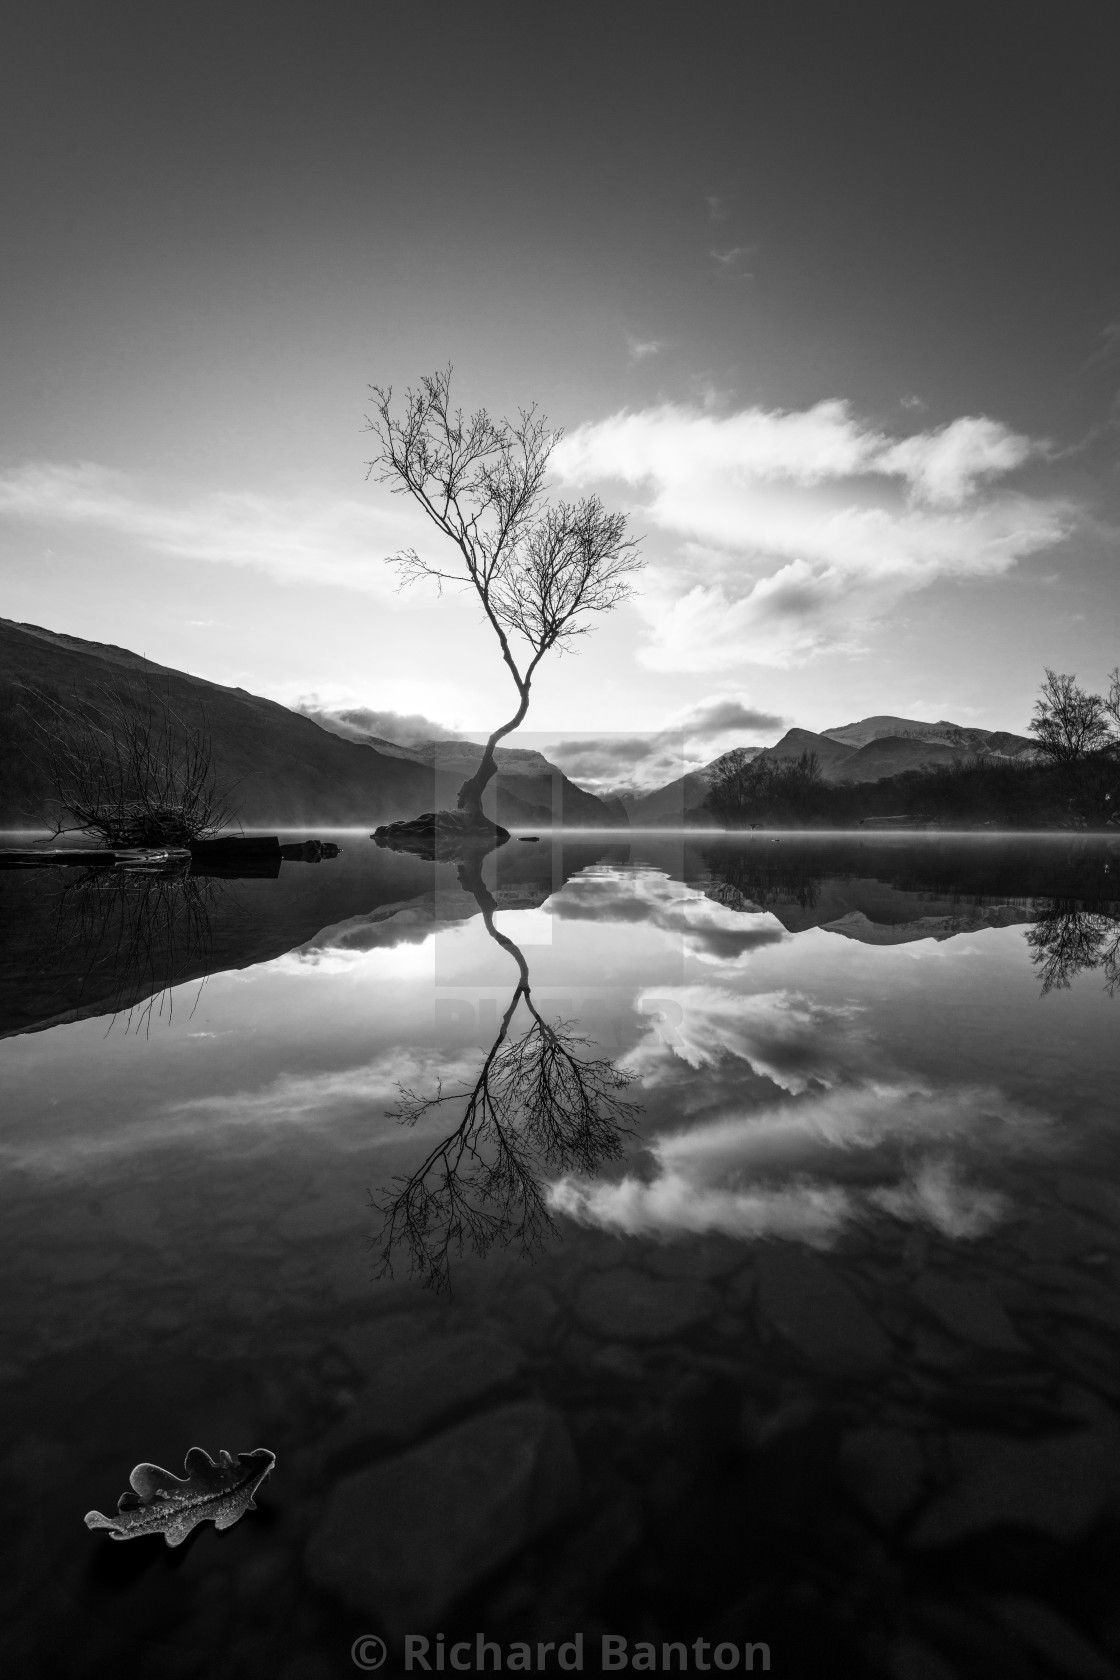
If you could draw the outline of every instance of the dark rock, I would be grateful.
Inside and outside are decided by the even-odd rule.
[[[1100,1246],[1104,1235],[1114,1244],[1116,1240],[1114,1232],[1107,1232],[1101,1226],[1078,1214],[1064,1209],[1043,1215],[1030,1223],[1019,1233],[1018,1246],[1031,1260],[1046,1261],[1064,1261],[1082,1257]]]
[[[578,1290],[575,1305],[576,1315],[584,1328],[599,1336],[625,1341],[657,1341],[677,1336],[712,1317],[718,1308],[718,1297],[702,1281],[685,1278],[656,1278],[632,1268],[623,1266],[588,1276]]]
[[[990,1436],[960,1436],[951,1444],[958,1475],[954,1485],[927,1508],[912,1533],[912,1544],[921,1547],[945,1545],[995,1526],[1012,1525],[1036,1530],[1068,1543],[1082,1537],[1120,1494],[1120,1423],[1102,1418],[1096,1427],[1030,1440],[994,1438]]]
[[[286,861],[320,862],[325,856],[338,854],[336,847],[334,854],[327,853],[322,842],[315,840],[286,843],[280,847],[281,858]]]
[[[917,1501],[924,1474],[924,1460],[919,1440],[912,1433],[900,1429],[870,1427],[851,1431],[842,1438],[840,1465],[843,1478],[853,1495],[881,1527],[892,1528]]]
[[[417,817],[379,826],[371,836],[380,846],[395,850],[453,859],[468,853],[476,854],[479,848],[489,849],[508,842],[510,835],[508,830],[484,817],[479,819],[459,811],[426,812]]]
[[[1120,1680],[1120,1670],[1049,1605],[1042,1600],[1016,1595],[1005,1595],[993,1600],[992,1607],[997,1618],[1021,1641],[1064,1675],[1076,1680]]]
[[[188,844],[192,858],[206,859],[226,854],[244,856],[259,854],[275,854],[282,850],[277,836],[258,836],[226,835],[207,839],[191,840]]]
[[[573,1504],[578,1490],[578,1473],[572,1445],[559,1412],[538,1402],[506,1406],[441,1434],[417,1448],[348,1477],[336,1486],[306,1550],[306,1567],[313,1583],[362,1615],[374,1617],[392,1637],[430,1627],[468,1591],[561,1518]]]
[[[515,1378],[523,1367],[519,1351],[493,1336],[468,1332],[417,1344],[386,1356],[371,1373],[369,1381],[353,1411],[323,1440],[323,1452],[328,1461],[342,1456],[364,1441],[386,1440],[400,1445],[420,1437],[434,1422],[478,1400]]]
[[[916,1299],[952,1333],[978,1346],[1005,1352],[1024,1352],[1024,1345],[995,1293],[980,1283],[955,1281],[933,1273],[927,1273],[916,1284],[913,1292]]]
[[[897,1641],[892,1648],[889,1660],[888,1671],[893,1680],[958,1680],[957,1671],[926,1644],[910,1636],[905,1636]]]
[[[807,1251],[778,1246],[760,1251],[757,1263],[760,1310],[764,1318],[812,1364],[839,1374],[864,1374],[884,1367],[891,1357],[891,1343],[857,1295],[826,1261]]]

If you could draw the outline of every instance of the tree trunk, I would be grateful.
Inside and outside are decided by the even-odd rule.
[[[462,784],[457,797],[458,808],[481,824],[489,822],[482,808],[482,796],[487,786],[496,773],[495,747],[503,737],[518,727],[528,710],[529,698],[529,689],[527,684],[521,691],[521,703],[516,713],[510,720],[493,732],[486,744],[481,761],[475,773]]]

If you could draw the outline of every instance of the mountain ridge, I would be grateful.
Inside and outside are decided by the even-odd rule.
[[[106,692],[124,691],[128,680],[144,676],[191,727],[204,721],[212,737],[215,769],[223,782],[233,785],[238,819],[248,827],[363,826],[452,805],[463,780],[456,755],[443,764],[387,743],[386,750],[332,733],[312,718],[266,698],[164,666],[124,648],[0,618],[0,751],[5,771],[0,783],[0,827],[39,828],[54,801],[35,716],[37,704],[104,706]],[[616,826],[626,819],[543,760],[527,749],[507,749],[518,757],[502,767],[483,799],[488,814],[509,826],[546,825],[561,821],[588,826]],[[456,743],[478,762],[481,746]]]
[[[746,749],[752,759],[798,760],[805,753],[815,753],[825,783],[856,783],[882,780],[907,771],[929,769],[964,757],[1008,761],[1034,762],[1038,752],[1036,741],[1009,731],[991,731],[942,720],[934,724],[882,714],[816,732],[793,726],[772,747]],[[684,820],[700,808],[714,774],[729,754],[725,753],[700,768],[640,796],[622,797],[633,825],[652,826]]]

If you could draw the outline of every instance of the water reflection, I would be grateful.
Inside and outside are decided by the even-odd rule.
[[[96,1012],[125,1016],[125,1030],[149,1031],[153,1015],[173,1017],[173,989],[187,972],[198,978],[201,986],[213,967],[213,917],[223,893],[220,883],[213,878],[193,876],[189,864],[181,869],[60,871],[52,942],[47,954],[48,967],[77,978],[76,1012],[94,998]]]
[[[1120,981],[1120,913],[1111,909],[1094,909],[1058,902],[1042,911],[1026,936],[1041,982],[1042,996],[1056,990],[1068,990],[1074,977],[1082,972],[1099,968],[1103,971],[1104,989],[1110,997],[1115,995]]]
[[[427,1096],[401,1084],[399,1103],[387,1113],[408,1127],[450,1108],[460,1113],[457,1125],[430,1150],[417,1168],[372,1197],[383,1221],[377,1242],[382,1273],[391,1275],[396,1252],[406,1253],[410,1272],[438,1291],[449,1287],[452,1261],[466,1250],[482,1256],[495,1244],[516,1245],[526,1255],[538,1249],[553,1229],[547,1174],[590,1174],[621,1155],[623,1138],[632,1132],[639,1108],[622,1095],[634,1078],[610,1060],[592,1055],[593,1041],[567,1020],[547,1020],[533,1001],[528,964],[521,948],[494,924],[497,902],[482,877],[482,852],[475,852],[459,861],[458,880],[478,905],[487,934],[514,960],[519,976],[473,1085]]]

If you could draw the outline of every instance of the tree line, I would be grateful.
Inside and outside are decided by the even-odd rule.
[[[830,784],[825,781],[815,753],[784,760],[738,747],[717,760],[698,819],[730,827],[847,826],[885,816],[904,816],[916,821],[1022,826],[1102,826],[1120,821],[1120,669],[1111,671],[1105,693],[1092,693],[1079,685],[1075,676],[1046,669],[1029,728],[1037,743],[1036,753],[1016,759],[963,755],[948,765],[907,772],[875,782]]]

